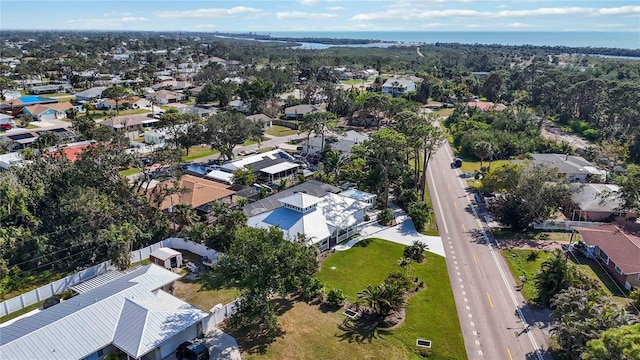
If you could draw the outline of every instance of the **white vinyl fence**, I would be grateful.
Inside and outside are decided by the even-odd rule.
[[[0,303],[0,317],[7,315],[44,300],[54,295],[62,293],[71,287],[77,284],[114,269],[109,260],[59,280],[53,282],[13,298],[4,301]],[[131,262],[135,263],[149,258],[149,254],[155,250],[162,247],[168,247],[176,249],[187,250],[204,257],[204,255],[216,263],[218,256],[216,251],[205,246],[182,238],[168,238],[159,242],[138,250],[131,251]]]
[[[205,332],[212,329],[220,323],[235,314],[238,310],[236,305],[242,298],[238,298],[223,306],[218,306],[211,309],[211,314],[204,322]]]

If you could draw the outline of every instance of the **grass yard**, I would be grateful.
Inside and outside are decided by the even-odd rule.
[[[2,317],[0,317],[0,324],[15,318],[39,308],[44,305],[44,299],[43,301],[33,304],[22,309],[14,312]]]
[[[265,133],[272,136],[280,137],[294,135],[298,134],[298,130],[294,130],[286,127],[277,125],[274,125],[266,130],[265,129]]]
[[[219,153],[219,151],[212,149],[208,146],[195,146],[191,148],[190,149],[188,157],[187,155],[186,155],[182,157],[182,162],[186,162],[205,157]]]
[[[465,159],[463,159],[461,170],[464,173],[474,173],[479,170],[480,170],[480,161],[471,160]],[[493,167],[497,167],[509,162],[510,161],[504,160],[497,160],[491,162],[491,166]],[[488,161],[484,161],[483,166],[487,167],[489,163]]]
[[[348,80],[341,80],[339,81],[343,84],[350,85],[363,85],[373,84],[374,80],[370,80],[364,79],[366,80],[360,79],[352,79]]]
[[[234,300],[239,296],[239,291],[236,289],[232,289],[208,290],[206,284],[206,278],[202,278],[200,279],[191,281],[184,279],[177,280],[174,284],[174,296],[175,296],[205,311],[210,311],[216,304],[226,304]]]
[[[535,277],[540,269],[542,263],[551,257],[551,253],[547,251],[516,249],[502,249],[501,252],[517,284],[521,284],[519,277],[524,274],[528,281],[526,281],[521,291],[525,299],[531,303],[536,303],[538,295],[538,291],[535,285]]]
[[[140,173],[140,170],[137,168],[130,168],[125,170],[119,171],[119,174],[124,177]]]
[[[571,232],[553,232],[536,230],[532,230],[528,232],[524,233],[516,232],[509,231],[508,229],[503,229],[491,231],[496,239],[531,240],[553,241],[565,243],[569,243],[571,236]]]
[[[226,328],[238,340],[244,359],[260,360],[265,359],[291,360],[296,359],[423,359],[414,352],[416,337],[431,339],[434,345],[431,359],[466,359],[466,353],[451,289],[444,258],[427,252],[427,261],[422,264],[414,264],[409,271],[411,275],[420,277],[426,284],[425,288],[410,298],[407,307],[407,316],[404,323],[393,329],[375,329],[368,327],[355,327],[343,322],[342,310],[336,311],[319,306],[290,300],[277,300],[279,315],[278,320],[284,334],[268,344],[261,343],[254,337],[247,337]],[[399,270],[396,261],[401,257],[404,246],[378,239],[360,243],[347,251],[334,253],[325,260],[317,277],[324,282],[326,289],[341,288],[350,300],[354,300],[358,292],[369,284],[378,285],[391,270]]]
[[[551,252],[542,250],[504,249],[501,252],[505,259],[514,278],[519,285],[521,283],[518,279],[520,275],[524,274],[528,280],[522,289],[522,293],[525,298],[532,303],[535,303],[538,295],[534,279],[539,270],[542,263],[547,259],[551,257]],[[618,305],[625,306],[629,301],[626,291],[617,287],[615,282],[611,278],[608,273],[604,270],[593,260],[582,257],[569,257],[570,262],[575,265],[586,275],[598,281],[602,287],[606,291],[612,296],[612,300]]]
[[[122,110],[117,114],[115,114],[115,111],[113,112],[114,116],[132,115],[139,114],[150,113],[150,111],[145,109],[134,109],[130,110]],[[97,110],[92,113],[93,118],[96,119],[100,119],[107,118],[110,114],[110,112],[108,111]]]
[[[440,117],[446,118],[453,114],[453,112],[456,110],[453,108],[442,108],[440,109],[436,109],[434,112],[434,114],[438,115]]]

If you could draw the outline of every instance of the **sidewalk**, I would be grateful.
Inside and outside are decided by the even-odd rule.
[[[390,205],[395,217],[397,225],[390,227],[383,226],[374,221],[364,226],[360,231],[360,236],[347,242],[346,244],[338,245],[334,248],[337,251],[344,251],[349,249],[361,240],[369,238],[378,238],[405,245],[410,245],[415,241],[419,241],[427,245],[429,252],[445,257],[444,244],[439,236],[427,236],[420,233],[416,230],[413,222],[403,210],[396,206]]]

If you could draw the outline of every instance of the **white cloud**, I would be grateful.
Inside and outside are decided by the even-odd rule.
[[[538,28],[539,26],[531,24],[516,22],[505,25],[507,28],[516,29],[529,29]]]
[[[299,2],[303,5],[309,6],[312,5],[316,4],[320,1],[318,0],[299,0]]]
[[[332,11],[342,11],[347,10],[347,8],[340,6],[337,6],[333,7],[329,7],[328,9]]]
[[[145,22],[149,20],[143,17],[139,17],[125,16],[126,17],[114,18],[98,18],[78,19],[74,19],[65,21],[65,23],[71,26],[77,26],[91,28],[117,27],[132,24],[130,23]]]
[[[225,17],[248,16],[260,16],[265,14],[264,10],[256,8],[241,6],[229,8],[205,8],[181,11],[157,11],[153,13],[155,16],[163,18],[207,18],[212,19]]]
[[[555,7],[519,10],[503,10],[495,12],[489,11],[480,11],[467,9],[423,10],[416,8],[409,7],[391,8],[385,11],[372,13],[363,13],[353,16],[350,20],[357,21],[396,20],[413,20],[439,18],[454,17],[477,18],[503,18],[526,17],[555,16],[631,16],[640,14],[640,6],[622,6],[624,7],[610,8],[570,7]],[[403,2],[404,5],[410,2]]]
[[[326,13],[313,13],[294,11],[290,11],[286,12],[280,12],[276,13],[276,18],[280,20],[296,19],[319,20],[323,20],[334,19],[338,17],[338,14]]]
[[[106,17],[118,16],[125,17],[132,16],[132,13],[128,12],[123,12],[111,11],[104,13],[105,18]]]

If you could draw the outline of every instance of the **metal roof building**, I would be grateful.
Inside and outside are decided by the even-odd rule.
[[[185,341],[176,334],[184,334],[189,329],[207,317],[207,313],[161,290],[181,276],[155,265],[151,264],[146,266],[137,268],[119,277],[111,275],[102,279],[112,279],[92,288],[88,286],[87,291],[33,315],[0,325],[0,358],[13,360],[52,359],[63,360],[93,358],[97,359],[116,348],[123,351],[132,358],[137,359],[155,350],[166,356],[175,350],[174,339]]]

